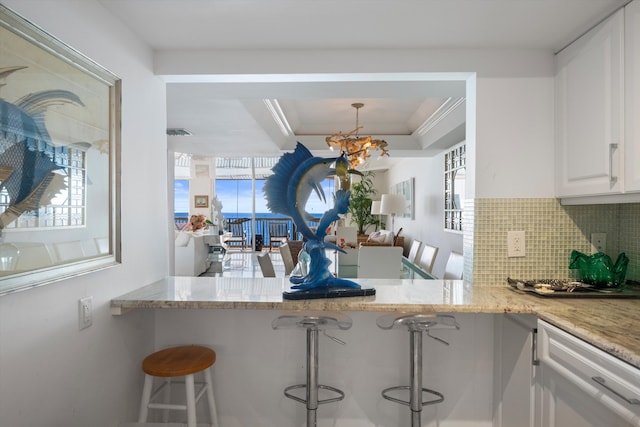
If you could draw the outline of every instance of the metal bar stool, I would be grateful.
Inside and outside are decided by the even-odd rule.
[[[216,361],[216,354],[212,349],[201,346],[192,345],[168,348],[158,351],[148,356],[143,360],[142,369],[145,373],[145,380],[139,414],[139,423],[146,423],[149,409],[182,410],[187,411],[187,427],[196,427],[196,404],[206,391],[207,396],[211,427],[218,427],[218,423],[211,377],[209,369]],[[186,404],[156,403],[151,401],[164,389],[169,394],[172,377],[185,377]],[[153,390],[153,382],[155,377],[166,378],[159,387]],[[194,373],[204,372],[204,383],[194,381]],[[200,388],[196,394],[196,384]]]
[[[437,329],[461,329],[452,315],[399,314],[395,313],[378,317],[376,323],[381,329],[407,328],[410,334],[410,386],[398,386],[387,388],[382,391],[382,397],[393,402],[410,406],[412,418],[411,427],[421,427],[421,414],[423,406],[444,402],[444,396],[436,391],[422,387],[422,333],[426,332],[427,336],[449,346],[449,343],[438,337],[431,335],[431,331]],[[409,400],[405,400],[391,396],[390,393],[399,390],[409,390]],[[424,400],[424,393],[430,394],[430,400]]]
[[[325,336],[343,345],[345,342],[327,334],[326,329],[333,329],[348,330],[352,325],[352,320],[347,316],[339,314],[332,316],[321,315],[317,316],[309,315],[283,315],[275,319],[272,323],[273,329],[296,328],[306,329],[306,384],[292,385],[284,389],[284,395],[288,398],[306,404],[307,414],[307,427],[315,427],[317,423],[317,405],[340,401],[345,397],[344,392],[336,388],[318,384],[318,345],[319,331],[322,330]],[[306,399],[296,396],[290,392],[296,389],[306,389]],[[319,389],[326,390],[332,393],[334,397],[319,399]]]

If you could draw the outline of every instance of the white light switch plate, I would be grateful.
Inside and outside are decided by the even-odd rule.
[[[90,327],[92,324],[92,319],[93,315],[92,310],[92,297],[91,296],[80,299],[78,302],[79,327],[80,330]]]

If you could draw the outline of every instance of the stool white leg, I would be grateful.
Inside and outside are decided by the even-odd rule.
[[[207,387],[207,394],[211,426],[214,427],[218,427],[218,422],[216,406],[214,397],[213,386],[210,370],[206,369],[204,372],[205,380]]]
[[[145,381],[141,401],[139,414],[139,418],[138,422],[142,423],[147,421],[148,413],[148,406],[152,390],[153,381],[153,377],[151,375],[145,374]]]
[[[165,383],[166,383],[165,387],[164,396],[164,402],[168,404],[171,403],[172,399],[171,392],[172,385],[171,378],[166,378]],[[168,424],[169,420],[169,409],[164,409],[163,412],[163,422]]]
[[[196,413],[195,390],[194,377],[193,373],[185,376],[186,397],[187,413],[187,427],[196,427]]]

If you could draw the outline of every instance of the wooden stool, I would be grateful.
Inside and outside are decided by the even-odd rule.
[[[218,423],[211,377],[209,369],[216,361],[216,353],[211,349],[201,346],[192,345],[168,348],[158,351],[148,356],[143,360],[142,369],[145,373],[145,380],[138,422],[143,423],[147,421],[148,409],[187,410],[187,427],[196,427],[196,404],[206,390],[209,409],[211,427],[217,427]],[[167,393],[170,389],[172,377],[185,377],[184,381],[186,390],[186,405],[166,403],[155,403],[151,402],[161,390],[167,387]],[[194,382],[194,374],[204,372],[205,383],[198,383]],[[154,377],[166,378],[156,390],[152,390]],[[195,384],[201,386],[196,395]]]

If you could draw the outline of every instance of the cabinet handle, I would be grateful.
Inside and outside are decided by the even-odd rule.
[[[636,405],[640,405],[640,400],[639,400],[635,398],[628,398],[623,395],[619,392],[607,385],[605,379],[599,376],[595,376],[591,379],[606,389],[625,401],[629,404]]]
[[[537,353],[537,344],[538,332],[537,328],[533,328],[531,332],[531,361],[533,366],[539,366],[540,364]]]
[[[617,176],[613,176],[613,157],[614,151],[618,149],[618,144],[616,143],[612,143],[610,144],[609,145],[609,176],[610,184],[615,184],[617,181]]]

